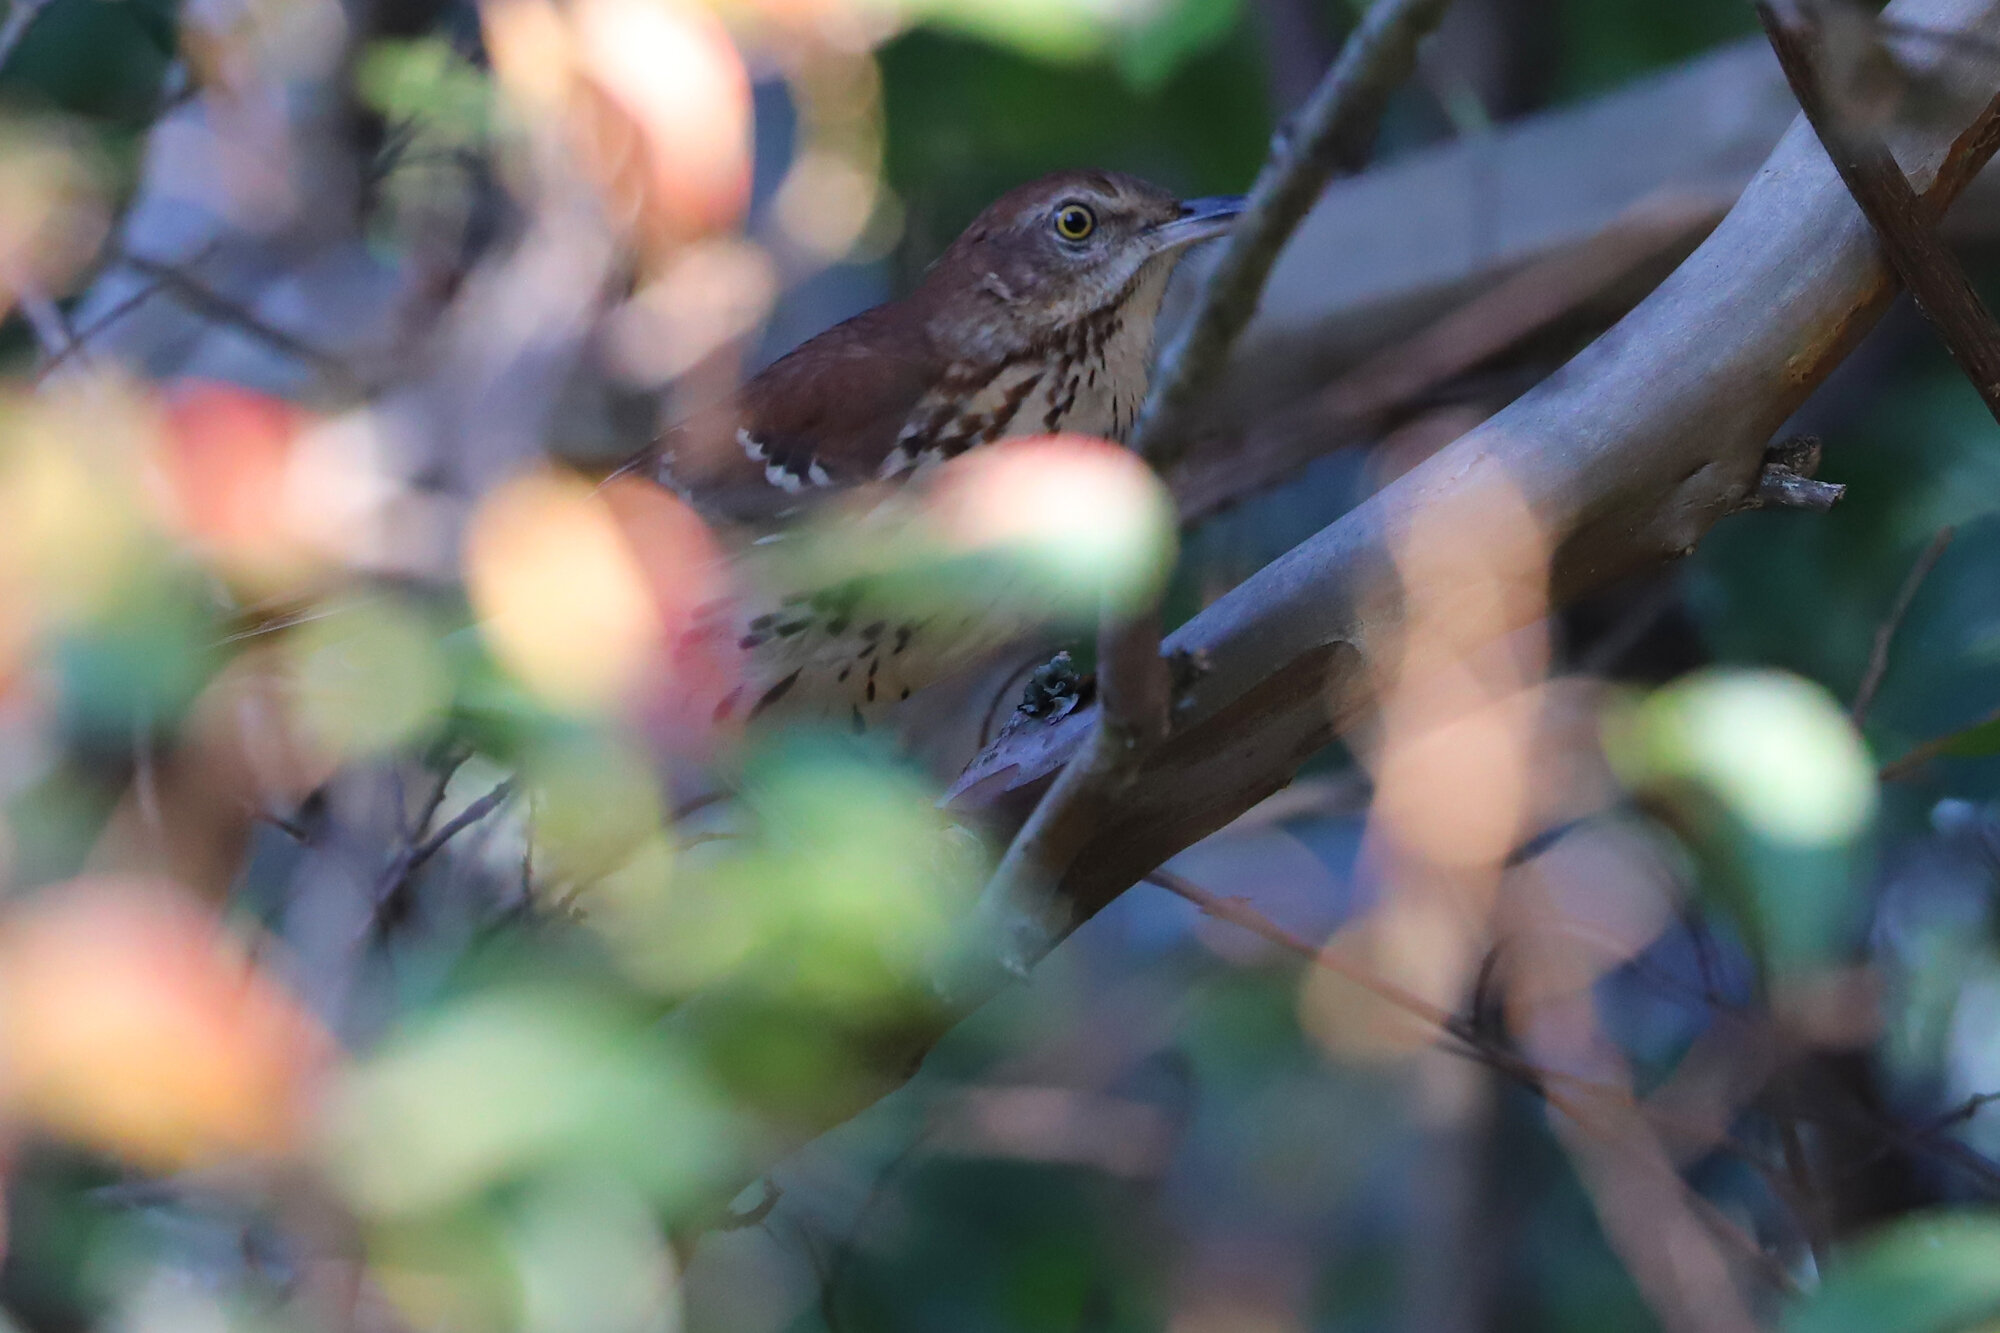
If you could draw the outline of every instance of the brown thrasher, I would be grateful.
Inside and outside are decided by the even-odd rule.
[[[969,449],[1008,437],[1070,432],[1124,441],[1147,394],[1156,321],[1169,278],[1188,245],[1224,233],[1242,208],[1237,197],[1182,201],[1146,182],[1114,172],[1059,173],[1017,188],[993,203],[955,240],[911,294],[856,316],[805,343],[755,376],[733,399],[672,428],[646,456],[653,474],[712,520],[770,538],[835,496],[869,485],[896,486]],[[784,700],[788,712],[802,704],[860,728],[883,709],[1028,628],[1018,611],[998,625],[977,606],[949,615],[912,615],[852,581],[830,587],[771,589],[711,609],[706,634],[732,640],[746,655],[745,682],[718,709],[718,719],[750,717]]]

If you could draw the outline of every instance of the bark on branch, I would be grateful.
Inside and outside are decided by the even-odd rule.
[[[1796,122],[1724,223],[1648,300],[1544,384],[1252,578],[1170,637],[1166,648],[1204,660],[1208,670],[1177,698],[1171,734],[1076,859],[1061,886],[1082,921],[1158,864],[1284,786],[1301,763],[1356,720],[1367,701],[1368,661],[1399,632],[1399,607],[1361,597],[1390,573],[1389,545],[1422,507],[1515,488],[1557,541],[1553,596],[1566,600],[1640,568],[1686,554],[1717,520],[1740,507],[1756,486],[1770,437],[1884,311],[1897,286],[1872,232],[1808,125]],[[1051,726],[1019,729],[967,771],[953,795],[957,807],[1005,822],[1022,811],[1095,723],[1087,711]],[[2000,105],[1988,105],[1956,136],[1934,126],[1911,132],[1897,146],[1910,178],[1937,217],[1992,154]],[[1892,20],[1954,30],[1988,41],[2000,36],[2000,0],[1898,0]]]
[[[1889,260],[1995,418],[2000,421],[2000,331],[1965,272],[1937,234],[1934,212],[1911,188],[1893,152],[1875,129],[1857,119],[1826,92],[1821,70],[1825,57],[1817,9],[1760,0],[1757,11],[1798,101],[1849,190],[1871,222]]]
[[[1426,506],[1474,504],[1511,488],[1557,540],[1551,595],[1559,603],[1644,567],[1685,555],[1721,517],[1740,510],[1759,482],[1772,435],[1886,310],[1897,285],[1869,226],[1804,121],[1796,122],[1724,222],[1647,300],[1549,380],[1236,588],[1166,640],[1166,649],[1201,667],[1174,695],[1170,733],[1095,825],[1058,887],[1080,923],[1169,858],[1288,784],[1300,764],[1362,715],[1374,656],[1394,643],[1402,626],[1396,600],[1366,596],[1391,572],[1391,546]],[[996,990],[999,981],[944,997],[931,1011],[857,1035],[800,1034],[860,1060],[853,1077],[819,1104],[786,1106],[792,1138],[766,1141],[742,1163],[741,1180],[753,1180],[795,1144],[844,1120],[907,1081],[942,1033]],[[1055,722],[1016,727],[964,774],[951,799],[960,814],[1011,832],[1083,743],[1098,732],[1094,709]],[[1939,216],[2000,144],[2000,103],[1968,115],[1962,132],[1930,124],[1896,145],[1913,184]],[[2000,41],[2000,0],[1896,0],[1892,18]],[[727,1015],[697,999],[678,1009],[669,1024],[697,1042],[731,1040]],[[967,939],[964,947],[999,952],[1006,941]]]
[[[1236,340],[1250,321],[1277,256],[1335,173],[1359,160],[1375,137],[1386,101],[1415,65],[1418,44],[1438,23],[1452,0],[1377,0],[1348,40],[1293,126],[1281,133],[1248,198],[1247,207],[1202,285],[1190,323],[1166,351],[1130,445],[1159,469],[1183,457],[1191,434],[1193,408],[1222,378]],[[1073,928],[1066,898],[1056,891],[1062,876],[1169,729],[1169,670],[1162,656],[1158,598],[1135,614],[1107,608],[1099,633],[1099,700],[1093,730],[1016,832],[982,899],[981,918],[1003,937],[997,961],[1007,973],[1024,973]],[[975,941],[970,957],[955,956],[940,981],[950,991],[978,990],[992,975],[983,941]]]

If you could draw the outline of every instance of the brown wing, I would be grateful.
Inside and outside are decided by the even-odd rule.
[[[732,400],[670,429],[657,448],[660,478],[714,517],[752,523],[783,516],[831,493],[875,479],[915,407],[942,372],[940,361],[913,312],[894,305],[873,309],[814,338],[761,372]]]

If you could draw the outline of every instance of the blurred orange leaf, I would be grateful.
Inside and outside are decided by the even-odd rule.
[[[176,889],[153,880],[85,879],[44,890],[0,920],[0,1043],[6,1106],[46,1130],[152,1169],[171,1170],[233,1154],[267,1155],[285,1153],[297,1143],[309,1080],[329,1051],[321,1031],[284,991],[241,955],[217,919]]]
[[[603,709],[631,699],[650,678],[673,672],[680,688],[722,678],[733,662],[722,653],[690,655],[682,650],[697,609],[711,598],[720,578],[716,548],[704,524],[687,506],[662,488],[627,478],[595,490],[580,479],[539,472],[511,481],[486,498],[474,518],[467,544],[467,583],[486,637],[501,660],[522,682],[560,708]]]
[[[639,134],[640,180],[647,229],[676,239],[728,228],[740,220],[749,198],[752,111],[749,77],[727,30],[706,8],[681,0],[584,0],[573,10],[581,78],[585,87],[602,95],[608,105],[596,109],[620,113]],[[606,179],[617,179],[622,135],[600,120]]]
[[[296,405],[241,387],[220,382],[188,381],[170,390],[164,404],[165,425],[156,454],[170,523],[229,573],[261,583],[292,581],[314,563],[295,517],[289,477],[296,439],[308,418]]]
[[[706,7],[687,0],[583,0],[563,12],[541,0],[495,0],[482,10],[487,43],[503,85],[531,116],[561,115],[572,144],[620,221],[637,228],[645,240],[669,245],[735,226],[748,206],[751,166],[752,88],[741,57],[726,28]]]

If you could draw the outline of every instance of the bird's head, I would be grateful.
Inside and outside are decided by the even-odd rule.
[[[1169,192],[1134,177],[1111,172],[1083,171],[1052,175],[1009,191],[980,214],[937,263],[924,286],[950,302],[960,316],[967,310],[988,311],[996,334],[1009,327],[1066,326],[1144,294],[1149,303],[1148,320],[1174,264],[1191,244],[1223,234],[1243,209],[1240,197],[1180,200]]]

